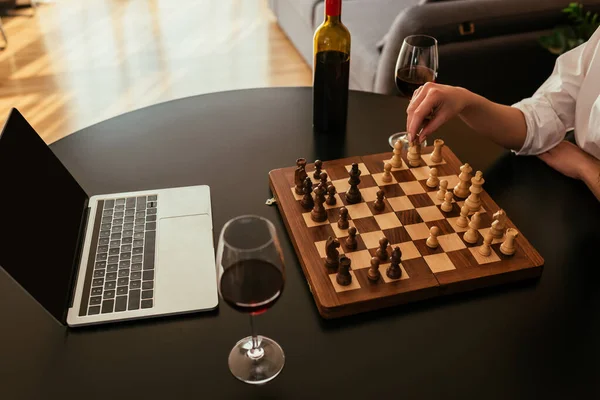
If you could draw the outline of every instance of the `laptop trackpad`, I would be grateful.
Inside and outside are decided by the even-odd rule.
[[[214,308],[218,303],[211,217],[206,214],[191,215],[165,218],[159,219],[157,260],[156,273],[156,307],[170,309],[175,308],[189,310]]]

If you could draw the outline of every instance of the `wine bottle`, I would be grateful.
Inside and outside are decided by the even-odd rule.
[[[346,129],[348,101],[351,37],[350,32],[341,20],[341,12],[342,0],[325,0],[325,20],[316,30],[314,36],[313,53],[314,57],[313,64],[313,130],[319,134],[344,134]]]

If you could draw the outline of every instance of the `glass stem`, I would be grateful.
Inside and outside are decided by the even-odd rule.
[[[254,318],[253,314],[250,314],[251,338],[252,336],[252,347],[248,351],[248,357],[254,360],[257,360],[263,357],[264,353],[263,349],[260,345],[256,333],[254,323]]]

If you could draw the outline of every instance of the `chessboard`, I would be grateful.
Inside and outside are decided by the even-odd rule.
[[[309,163],[303,158],[296,159],[296,165],[270,171],[269,178],[273,196],[292,242],[320,314],[325,318],[335,318],[465,291],[539,277],[545,261],[485,190],[485,178],[480,171],[473,171],[469,164],[463,164],[439,138],[433,146],[419,148],[416,155],[398,146],[392,152]],[[463,180],[461,197],[454,193]],[[312,218],[316,211],[320,218]]]

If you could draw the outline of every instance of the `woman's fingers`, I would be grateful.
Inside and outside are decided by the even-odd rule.
[[[425,97],[429,87],[430,86],[426,84],[419,87],[415,91],[407,109],[407,123],[406,127],[410,141],[413,141],[415,136],[419,131],[411,131],[409,127],[411,126],[412,121],[414,117],[414,112],[418,107]]]
[[[437,109],[440,104],[439,97],[435,95],[433,91],[429,91],[426,96],[414,110],[410,123],[407,128],[407,132],[409,132],[409,136],[418,134],[426,121],[426,118],[429,117],[432,112],[432,110]],[[440,112],[439,108],[436,112]]]
[[[452,110],[448,107],[440,106],[438,110],[434,113],[432,117],[427,123],[420,133],[420,144],[424,141],[426,137],[430,135],[438,129],[449,120],[452,116]]]

